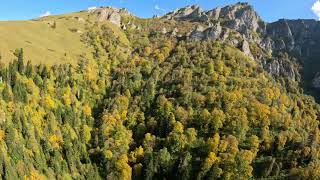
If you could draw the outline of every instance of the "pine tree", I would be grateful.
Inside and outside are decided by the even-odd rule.
[[[25,71],[25,75],[29,78],[31,78],[33,74],[33,67],[30,60],[27,62],[27,63]]]
[[[15,50],[14,54],[17,58],[18,64],[17,63],[18,71],[21,75],[22,74],[24,73],[24,53],[22,48],[20,49]]]

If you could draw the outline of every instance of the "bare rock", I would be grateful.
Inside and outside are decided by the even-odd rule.
[[[211,39],[215,40],[220,38],[222,32],[222,28],[220,24],[221,23],[216,23],[216,24],[209,28],[204,32],[205,36],[205,39]]]
[[[207,14],[211,16],[215,19],[219,19],[217,18],[224,19],[226,22],[226,26],[232,29],[236,30],[240,32],[244,32],[247,29],[252,30],[250,31],[256,32],[260,27],[261,29],[259,22],[262,21],[261,19],[252,6],[247,3],[238,3],[233,5],[232,5],[221,8],[218,8],[214,10],[208,11]]]
[[[163,28],[162,29],[161,33],[164,34],[166,34],[168,32],[166,28],[165,27]]]
[[[318,72],[314,78],[312,82],[312,87],[318,89],[320,89],[320,73]]]
[[[189,38],[192,39],[199,40],[203,40],[205,37],[205,33],[204,35],[205,28],[201,26],[198,26],[196,29],[191,32]]]
[[[320,23],[315,20],[289,20],[283,19],[276,22],[267,25],[267,36],[271,37],[274,41],[274,50],[285,50],[300,56],[307,57],[318,52],[317,48],[320,43]]]
[[[285,58],[273,58],[275,59],[265,61],[263,62],[263,66],[265,70],[269,73],[274,76],[283,77],[285,77],[295,81],[300,81],[300,75],[297,69],[296,69],[291,61]]]
[[[174,28],[171,33],[171,36],[177,36],[178,32],[179,32],[178,28]]]
[[[215,20],[219,19],[220,15],[221,9],[220,7],[217,8],[206,12],[207,15]]]
[[[91,10],[88,11],[88,12],[95,15],[96,16],[98,21],[109,21],[118,26],[119,27],[121,27],[122,21],[121,23],[122,17],[122,16],[126,16],[131,15],[126,9],[120,9],[109,7],[100,7],[102,8],[98,8]]]
[[[242,43],[242,50],[244,53],[245,54],[250,57],[253,58],[253,56],[250,49],[250,46],[247,40],[244,40]]]
[[[194,21],[199,21],[204,22],[208,20],[208,18],[204,11],[201,9],[199,5],[191,5],[193,6],[189,6],[179,9],[178,9],[165,15],[164,18],[169,19],[187,20]]]

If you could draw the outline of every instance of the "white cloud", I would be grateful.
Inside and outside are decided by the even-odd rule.
[[[97,9],[97,7],[90,7],[89,6],[88,11],[91,11]]]
[[[161,8],[157,3],[154,7],[155,10],[165,12],[165,9]]]
[[[160,10],[160,9],[159,5],[155,5],[154,7],[156,10]]]
[[[320,20],[320,0],[317,0],[313,5],[311,9],[317,16]]]
[[[40,15],[40,17],[44,17],[52,15],[51,14],[51,12],[50,11],[46,11],[46,12]]]

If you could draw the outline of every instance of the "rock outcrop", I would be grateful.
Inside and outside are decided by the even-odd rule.
[[[265,28],[263,22],[252,6],[247,3],[236,3],[238,4],[228,6],[221,8],[217,8],[213,10],[206,12],[206,13],[210,18],[215,19],[219,19],[224,20],[224,25],[229,28],[237,31],[243,33],[248,33],[248,31],[256,32],[259,31],[263,31]]]
[[[320,45],[320,22],[313,20],[287,20],[283,19],[276,22],[267,25],[267,31],[266,35],[274,39],[274,43],[272,48],[275,50],[284,50],[295,54],[299,56],[309,56],[317,51],[318,45]]]
[[[207,29],[206,30],[204,33],[205,40],[206,39],[219,39],[221,36],[222,32],[222,28],[219,22],[215,24],[211,27]]]
[[[242,33],[246,33],[248,34],[252,32],[264,32],[266,27],[265,23],[261,19],[252,6],[247,3],[239,3],[232,5],[221,8],[221,7],[216,8],[212,10],[207,11],[203,11],[198,5],[188,6],[184,8],[179,9],[164,16],[164,18],[168,19],[172,19],[190,21],[194,21],[203,22],[210,26],[214,24],[215,22],[219,21],[223,22],[223,26],[237,31]]]
[[[164,18],[169,19],[186,20],[196,21],[200,21],[204,22],[208,20],[208,19],[205,13],[200,7],[199,5],[191,5],[193,6],[188,6],[184,8],[178,9],[165,15]]]
[[[316,89],[320,90],[320,73],[318,72],[314,78],[312,82],[312,87]]]
[[[250,46],[248,42],[247,40],[246,42],[245,38],[242,43],[241,49],[244,53],[245,54],[248,56],[253,58],[253,56],[251,52]]]
[[[205,38],[205,33],[203,32],[207,29],[203,28],[205,27],[199,26],[197,28],[190,33],[191,34],[187,36],[191,39],[202,40]]]
[[[201,24],[185,35],[187,39],[202,40],[220,40],[238,48],[250,57],[261,63],[262,67],[267,70],[270,74],[287,78],[293,80],[298,81],[306,74],[310,77],[316,77],[307,83],[312,83],[312,86],[320,90],[320,62],[318,62],[320,58],[320,22],[315,20],[288,20],[282,19],[276,22],[271,23],[267,23],[263,21],[253,7],[247,3],[238,3],[230,6],[220,7],[207,11],[202,10],[199,6],[195,5],[179,9],[160,18],[171,20],[196,22]],[[262,49],[265,54],[255,54],[255,58],[252,54],[251,43]],[[278,57],[279,53],[286,54],[291,58]],[[290,61],[297,58],[297,61]],[[307,63],[309,67],[305,67]]]
[[[276,52],[286,52],[291,56],[299,59],[299,64],[301,67],[301,72],[304,77],[305,84],[316,89],[320,90],[320,65],[319,61],[320,55],[320,22],[315,20],[288,20],[282,19],[278,21],[267,25],[267,30],[265,36],[269,38],[270,40],[269,48]],[[313,79],[310,77],[314,77]]]
[[[285,58],[272,58],[274,59],[264,60],[262,62],[263,68],[269,73],[274,76],[279,77],[284,77],[294,81],[300,81],[301,77],[301,76],[297,68],[295,66],[294,68],[294,63],[289,60]]]
[[[111,7],[100,7],[102,8],[97,8],[87,11],[95,16],[96,16],[97,20],[101,22],[104,21],[109,21],[114,24],[118,26],[119,27],[121,27],[122,23],[122,16],[127,16],[131,15],[127,9],[119,9]]]
[[[203,23],[204,26],[199,27],[187,34],[187,38],[191,39],[200,40],[216,40],[218,39],[226,42],[234,46],[239,47],[246,54],[252,58],[249,42],[261,43],[259,42],[263,41],[256,36],[257,33],[265,33],[266,29],[266,23],[263,22],[260,17],[255,11],[253,7],[247,3],[239,3],[224,7],[219,7],[212,10],[207,11],[203,11],[199,6],[195,5],[186,7],[167,14],[163,18],[172,20],[187,21],[198,22]],[[236,33],[236,39],[234,36],[230,36]]]

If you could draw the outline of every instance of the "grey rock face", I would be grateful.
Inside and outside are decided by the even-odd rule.
[[[219,39],[221,37],[222,29],[221,25],[219,24],[221,23],[218,23],[209,28],[204,32],[205,39],[214,39],[212,40]]]
[[[269,73],[273,75],[278,75],[276,76],[280,75],[280,65],[279,61],[275,60],[269,63],[266,63],[265,61],[264,66],[264,67]]]
[[[274,41],[270,38],[269,37],[262,39],[263,40],[259,43],[260,47],[261,47],[266,50],[268,51],[266,52],[272,53],[273,51]]]
[[[312,82],[312,87],[318,89],[319,91],[320,87],[320,73],[318,72],[314,78]]]
[[[190,39],[201,40],[214,40],[219,39],[221,38],[222,28],[220,25],[220,23],[219,23],[212,25],[213,26],[206,28],[201,27],[203,26],[199,26],[194,30],[190,33],[189,37]]]
[[[219,19],[220,13],[221,12],[221,8],[219,6],[218,8],[211,10],[207,11],[206,14],[208,16],[214,19],[215,20]]]
[[[245,40],[242,42],[242,48],[241,48],[245,55],[246,54],[248,56],[253,58],[253,56],[251,52],[249,43]]]
[[[121,23],[121,16],[117,13],[111,13],[108,18],[109,21],[115,24],[120,27]]]
[[[255,32],[260,28],[261,28],[259,22],[263,22],[262,21],[261,19],[253,8],[253,7],[246,3],[236,3],[238,4],[227,6],[222,8],[218,8],[214,10],[208,11],[206,14],[211,17],[215,19],[222,19],[226,21],[226,22],[225,26],[231,29],[233,29],[243,33],[248,30]]]
[[[205,33],[204,35],[205,28],[201,27],[203,26],[198,26],[196,29],[191,32],[189,37],[190,39],[203,40],[205,37]]]
[[[203,10],[198,5],[194,5],[192,6],[188,6],[184,8],[178,9],[173,12],[169,13],[163,17],[167,18],[165,19],[171,19],[188,20],[197,21],[201,21],[203,22],[208,20],[208,19]]]
[[[238,31],[243,33],[249,30],[255,32],[259,29],[259,31],[263,31],[264,27],[261,27],[259,23],[263,22],[253,8],[253,7],[246,3],[236,3],[238,4],[228,6],[221,8],[219,7],[215,9],[207,11],[203,11],[198,5],[190,6],[183,8],[179,9],[164,16],[167,19],[173,19],[184,20],[204,22],[210,25],[212,20],[220,20],[218,19],[224,20],[225,23],[224,26]]]
[[[202,10],[199,6],[195,5],[179,9],[164,16],[159,18],[159,20],[166,20],[195,22],[202,25],[187,33],[179,27],[167,29],[164,28],[159,31],[164,34],[183,39],[208,40],[220,40],[243,51],[246,55],[253,58],[263,66],[266,71],[275,76],[282,76],[293,80],[300,81],[301,76],[298,68],[304,68],[306,63],[311,63],[308,68],[313,70],[308,77],[312,77],[316,75],[312,82],[308,79],[308,83],[312,83],[312,86],[320,90],[320,73],[316,74],[320,70],[320,64],[317,59],[320,59],[320,22],[315,20],[285,20],[283,19],[273,23],[266,23],[261,19],[252,6],[247,3],[238,3],[230,6],[220,7],[207,11]],[[103,7],[89,10],[88,12],[96,17],[97,21],[109,21],[124,29],[141,29],[131,22],[124,24],[121,17],[131,15],[127,10],[108,7]],[[287,53],[290,57],[289,59],[276,56],[281,52]],[[291,61],[291,57],[294,57],[300,61]],[[312,56],[315,60],[309,61]],[[77,20],[83,21],[81,18]]]
[[[220,7],[208,11],[204,11],[198,6],[189,6],[175,11],[164,16],[165,18],[174,20],[198,22],[203,24],[204,29],[198,28],[187,34],[187,38],[198,40],[221,40],[228,44],[238,48],[247,55],[256,59],[269,73],[275,76],[283,76],[293,80],[300,81],[300,76],[298,68],[304,67],[304,60],[317,54],[320,59],[320,22],[313,20],[285,20],[283,19],[273,23],[266,23],[261,19],[252,6],[246,3],[238,3],[230,6]],[[296,62],[290,62],[292,60],[281,57],[277,57],[278,52],[288,53],[289,56],[300,60]],[[260,51],[255,51],[254,58],[249,45],[254,44],[259,48],[261,48],[262,54],[256,54]],[[320,69],[320,63],[313,63],[318,65],[315,69]],[[266,62],[264,58],[270,59]],[[313,74],[318,71],[313,70]],[[320,83],[320,74],[318,79]],[[263,57],[267,54],[268,57]]]
[[[207,11],[203,11],[199,6],[190,6],[180,9],[179,9],[164,16],[164,18],[169,19],[173,19],[185,21],[194,21],[198,22],[203,23],[209,27],[206,31],[194,31],[190,33],[192,39],[204,40],[207,39],[218,39],[222,33],[222,27],[226,29],[231,29],[236,31],[240,33],[249,41],[260,42],[261,40],[257,38],[255,34],[265,32],[265,24],[258,15],[253,8],[253,7],[246,3],[238,3],[233,5],[232,5]],[[224,33],[226,37],[228,33]],[[227,37],[224,38],[227,39]]]
[[[285,19],[267,25],[267,31],[266,35],[274,39],[274,44],[273,49],[278,50],[285,50],[300,56],[309,56],[317,52],[317,48],[320,44],[320,22],[313,20],[283,20]]]
[[[130,13],[125,9],[120,9],[109,7],[100,7],[102,8],[97,8],[89,11],[89,13],[90,13],[96,16],[98,21],[109,21],[118,26],[119,27],[121,27],[122,21],[121,23],[122,15],[130,15]]]
[[[264,61],[263,64],[264,69],[269,73],[272,75],[277,76],[287,77],[288,78],[295,81],[300,81],[300,75],[299,73],[290,61],[275,58],[268,62]]]

